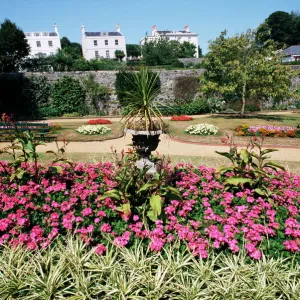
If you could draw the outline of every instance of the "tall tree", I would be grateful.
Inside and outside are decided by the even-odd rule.
[[[208,96],[215,95],[221,95],[225,101],[236,100],[241,102],[241,114],[244,115],[245,105],[248,100],[262,101],[271,99],[276,100],[287,99],[291,94],[290,89],[292,72],[290,68],[281,64],[281,59],[275,50],[274,45],[269,44],[267,47],[258,47],[255,38],[255,32],[250,31],[230,38],[226,37],[226,31],[224,31],[216,40],[210,43],[209,52],[205,57],[203,61],[203,66],[206,70],[202,80],[201,90]]]
[[[196,51],[196,46],[189,42],[185,41],[179,45],[179,58],[190,58],[195,57]]]
[[[298,26],[300,19],[298,15],[294,13],[289,14],[289,13],[281,11],[276,11],[269,16],[264,22],[264,23],[260,25],[257,31],[257,40],[262,44],[269,40],[272,40],[276,42],[280,48],[284,46],[289,46],[294,45],[300,42],[300,32]]]
[[[28,44],[23,31],[16,26],[16,24],[7,19],[1,24],[0,33],[0,72],[14,72],[18,71],[21,64],[24,58],[29,55],[30,50],[30,46]]]
[[[126,48],[127,56],[130,57],[137,57],[141,56],[141,46],[137,44],[126,44]]]
[[[79,43],[73,42],[72,42],[66,37],[62,37],[61,40],[61,47],[63,51],[66,55],[70,56],[74,59],[78,59],[82,57],[82,47]]]

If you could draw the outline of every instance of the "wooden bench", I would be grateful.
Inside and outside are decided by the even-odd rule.
[[[40,136],[41,139],[44,140],[46,134],[48,134],[50,130],[49,125],[46,123],[40,123],[20,122],[15,122],[14,124],[10,123],[6,123],[0,122],[0,135],[4,136],[13,135],[16,131],[17,130],[19,132],[23,132],[28,131]]]

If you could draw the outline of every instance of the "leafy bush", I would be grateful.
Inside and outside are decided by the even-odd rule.
[[[252,112],[260,111],[261,109],[259,104],[258,103],[256,104],[246,104],[245,107],[245,111]]]
[[[38,109],[38,115],[42,117],[57,117],[61,115],[61,111],[60,113],[59,109],[51,107],[51,106],[47,107],[42,107]]]
[[[112,122],[110,120],[106,119],[97,119],[93,120],[90,120],[86,123],[89,125],[93,125],[106,124],[111,124]]]
[[[102,125],[83,125],[76,130],[76,131],[82,134],[89,135],[103,135],[112,130],[106,126]]]
[[[221,99],[217,98],[208,98],[207,101],[209,108],[210,113],[218,113],[222,111],[224,109],[225,101]]]
[[[121,105],[124,107],[126,107],[128,103],[128,101],[126,101],[127,96],[128,98],[128,93],[135,91],[136,91],[136,89],[134,81],[134,72],[121,71],[116,74],[116,78],[115,85],[117,95]],[[155,85],[152,89],[160,89],[160,79],[158,78],[159,79],[155,81]],[[148,74],[151,78],[151,76],[155,76],[158,74],[157,73],[147,70]]]
[[[51,94],[52,101],[51,102],[51,107],[59,111],[61,115],[68,113],[78,113],[80,114],[85,111],[85,94],[83,89],[79,81],[68,76],[64,76],[54,83],[52,87]]]
[[[191,117],[182,115],[180,116],[173,116],[171,119],[171,121],[189,121],[193,120],[193,117]]]
[[[206,100],[198,99],[199,100],[195,100],[182,106],[181,107],[181,114],[188,115],[194,115],[201,114],[205,114],[210,112],[210,108],[208,103]]]
[[[218,132],[218,127],[215,126],[211,124],[205,124],[205,123],[203,124],[191,125],[185,129],[185,132],[192,135],[216,135]]]

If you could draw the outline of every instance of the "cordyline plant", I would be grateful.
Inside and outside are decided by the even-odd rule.
[[[143,222],[146,227],[148,223],[147,217],[152,221],[165,218],[164,212],[162,208],[168,200],[181,200],[181,196],[179,190],[169,185],[170,179],[170,171],[168,167],[169,162],[166,162],[164,158],[161,159],[156,163],[157,171],[154,175],[147,174],[150,167],[146,166],[140,170],[136,165],[136,161],[138,160],[138,156],[135,152],[130,152],[125,156],[123,151],[121,161],[117,162],[119,168],[115,177],[117,184],[114,189],[105,192],[101,199],[111,198],[118,201],[119,205],[118,210],[129,217],[134,212],[142,213],[143,218]]]
[[[128,103],[126,107],[126,114],[123,119],[125,128],[130,129],[150,131],[164,130],[166,126],[163,121],[162,116],[158,108],[154,102],[154,99],[160,94],[160,89],[156,87],[159,79],[159,74],[150,73],[147,68],[143,67],[139,72],[134,72],[132,78],[128,77],[126,78],[134,85],[134,90],[126,92],[127,96],[126,99]]]
[[[234,176],[226,179],[224,183],[228,188],[232,186],[247,186],[255,190],[256,193],[263,196],[271,196],[270,192],[264,183],[264,178],[274,176],[267,171],[271,169],[275,171],[279,169],[284,170],[284,168],[275,162],[269,160],[270,158],[269,153],[279,151],[275,149],[263,149],[263,144],[264,138],[251,138],[246,149],[242,149],[239,151],[233,141],[233,137],[228,137],[221,140],[225,143],[230,143],[230,148],[229,152],[215,152],[227,158],[232,162],[232,166],[219,168],[217,171],[221,176],[229,172],[233,172]],[[254,151],[256,149],[259,151]]]

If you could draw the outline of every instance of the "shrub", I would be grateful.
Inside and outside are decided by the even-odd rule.
[[[217,113],[221,112],[224,108],[225,102],[223,99],[215,98],[210,98],[206,100],[208,101],[207,102],[209,107],[209,112],[212,113]]]
[[[76,131],[82,134],[89,135],[103,135],[112,130],[106,126],[102,125],[83,125],[76,130]]]
[[[185,132],[192,135],[216,135],[218,132],[218,127],[215,126],[210,124],[205,124],[205,123],[203,124],[191,125],[185,129]]]
[[[195,100],[192,102],[181,106],[181,113],[185,115],[190,115],[205,114],[210,112],[210,110],[208,102],[206,100],[198,99],[199,100]]]
[[[117,95],[121,105],[125,108],[128,103],[125,99],[128,98],[128,92],[132,92],[136,90],[136,88],[134,82],[134,76],[133,72],[121,71],[116,74],[116,78],[115,85]],[[154,89],[160,89],[160,80],[158,77],[158,79],[155,83]],[[149,77],[153,76],[155,77],[157,73],[147,70]]]
[[[193,117],[186,116],[182,115],[183,116],[173,116],[171,119],[171,121],[189,121],[193,120]]]
[[[61,111],[60,113],[59,109],[49,106],[50,107],[44,106],[46,107],[42,107],[38,109],[38,115],[44,117],[56,117],[61,116]]]
[[[85,94],[83,89],[79,81],[68,76],[64,76],[53,84],[51,91],[51,96],[52,100],[51,103],[51,107],[59,111],[61,115],[68,113],[75,113],[75,112],[80,114],[85,111]]]
[[[87,123],[87,124],[92,125],[107,124],[111,124],[112,122],[110,120],[106,119],[97,119],[93,120],[89,120]]]

